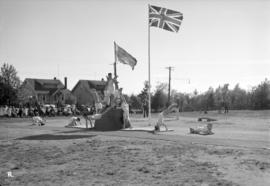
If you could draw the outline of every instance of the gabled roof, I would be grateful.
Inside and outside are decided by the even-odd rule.
[[[72,92],[76,89],[79,84],[87,85],[86,86],[87,88],[92,89],[96,89],[98,91],[104,91],[106,85],[106,81],[94,80],[79,80],[72,90]]]
[[[49,94],[52,95],[59,91],[60,90],[62,89],[60,88],[53,88],[49,90]]]
[[[67,89],[56,89],[56,90],[51,92],[50,95],[54,96],[54,95],[58,93],[58,92],[66,94],[68,93],[72,93]]]
[[[25,82],[28,82],[35,91],[48,91],[50,95],[54,94],[58,89],[63,89],[65,87],[61,81],[57,79],[39,79],[27,78],[26,77]]]

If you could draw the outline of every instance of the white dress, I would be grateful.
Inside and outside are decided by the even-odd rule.
[[[71,117],[71,118],[67,126],[65,127],[71,127],[76,126],[81,122],[78,121],[78,117]]]
[[[45,121],[39,116],[35,116],[31,119],[33,120],[33,124],[38,125],[44,125],[45,123]]]

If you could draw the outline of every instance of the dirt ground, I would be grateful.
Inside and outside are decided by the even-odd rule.
[[[46,126],[30,126],[30,119],[12,119],[0,118],[0,185],[34,185],[115,185],[270,185],[270,111],[232,111],[227,115],[210,112],[206,116],[196,112],[188,113],[181,113],[178,121],[173,116],[165,120],[172,132],[163,132],[156,134],[145,131],[118,131],[102,132],[83,129],[68,128],[64,127],[69,119],[68,117],[48,118]],[[190,127],[194,127],[206,123],[196,121],[201,115],[217,119],[213,124],[213,135],[206,136],[192,135],[188,133]],[[136,127],[148,127],[148,121],[137,115],[131,115],[132,125]],[[152,116],[152,126],[156,119],[156,115]]]

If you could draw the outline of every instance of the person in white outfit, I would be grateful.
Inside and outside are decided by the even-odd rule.
[[[33,125],[36,125],[41,126],[45,125],[46,122],[47,121],[39,116],[34,116],[33,118],[32,116]]]
[[[104,102],[106,106],[110,106],[112,101],[114,98],[115,90],[115,88],[114,83],[115,85],[117,81],[116,79],[118,78],[114,77],[116,78],[113,78],[111,73],[108,73],[107,80],[104,92]]]
[[[79,117],[74,117],[76,116],[72,117],[71,118],[68,124],[69,125],[64,126],[67,127],[74,127],[79,125],[80,124],[81,126],[80,119]]]
[[[175,108],[176,106],[177,108],[177,103],[176,105],[175,103],[171,105],[166,109],[159,114],[158,119],[155,126],[155,131],[160,131],[160,127],[163,126],[165,127],[166,131],[168,131],[168,129],[164,121],[164,117],[172,112]]]
[[[209,123],[203,126],[199,126],[195,128],[190,128],[190,133],[193,134],[208,135],[213,134],[212,129],[213,124]]]

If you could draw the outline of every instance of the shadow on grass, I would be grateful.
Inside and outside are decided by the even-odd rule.
[[[65,140],[74,139],[89,138],[97,136],[95,135],[61,135],[45,134],[40,134],[42,135],[37,135],[29,136],[21,138],[17,138],[16,140]]]
[[[79,128],[74,130],[68,131],[61,131],[58,133],[67,133],[65,134],[72,133],[80,133],[85,132],[96,131],[92,128],[87,128],[89,129],[83,128]]]

